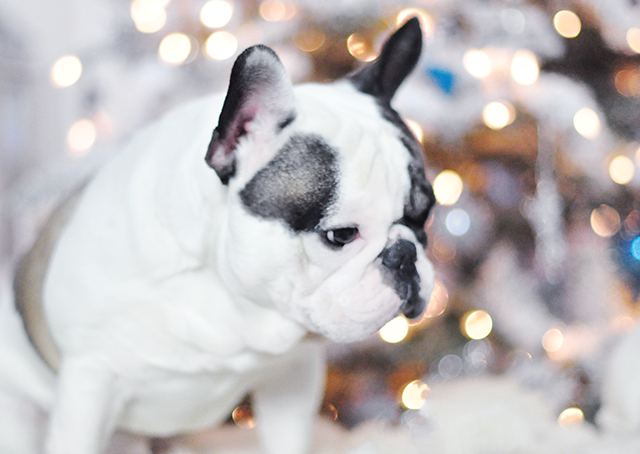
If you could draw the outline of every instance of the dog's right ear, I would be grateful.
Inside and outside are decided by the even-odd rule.
[[[230,178],[236,174],[236,149],[241,138],[254,132],[259,127],[273,127],[277,133],[295,119],[295,110],[292,84],[282,64],[274,51],[263,45],[256,45],[245,50],[237,59],[232,69],[229,87],[219,119],[218,125],[215,129],[206,156],[206,163],[215,170],[223,184],[227,184]]]

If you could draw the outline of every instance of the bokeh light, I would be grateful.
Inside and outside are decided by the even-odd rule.
[[[464,335],[471,339],[478,340],[486,338],[491,333],[493,325],[492,319],[486,311],[480,310],[475,310],[464,315],[461,320],[461,330]]]
[[[161,60],[171,65],[181,65],[189,56],[192,49],[191,40],[187,35],[180,33],[173,33],[164,37],[159,45],[158,54]]]
[[[54,86],[61,88],[68,87],[76,83],[79,79],[82,73],[82,64],[79,58],[73,55],[68,55],[62,57],[55,62],[50,71],[50,79]]]
[[[624,185],[629,183],[633,178],[635,171],[635,166],[632,160],[626,156],[620,155],[612,159],[609,166],[609,174],[613,181],[620,185]]]
[[[552,328],[547,331],[543,336],[542,341],[542,345],[545,351],[549,353],[553,353],[558,351],[562,346],[564,341],[564,337],[561,331],[556,328]]]
[[[619,213],[613,208],[607,205],[603,204],[592,211],[590,218],[590,223],[593,230],[597,235],[604,238],[608,238],[614,235],[619,231],[621,224],[621,219]]]
[[[630,48],[636,53],[640,53],[640,28],[631,28],[627,31],[626,38],[627,42]]]
[[[228,24],[232,17],[233,13],[233,4],[223,0],[211,0],[203,5],[200,14],[200,20],[203,25],[210,28],[219,28]]]
[[[311,53],[320,49],[325,44],[326,36],[322,30],[315,28],[308,28],[303,31],[294,35],[293,40],[295,46],[303,52]]]
[[[434,29],[434,21],[430,15],[424,11],[416,8],[406,8],[399,12],[396,17],[396,25],[399,27],[410,18],[415,16],[419,19],[422,30],[425,36],[432,36]]]
[[[351,55],[358,60],[368,62],[374,60],[377,56],[373,49],[372,44],[367,37],[361,34],[357,33],[353,33],[348,37],[347,42],[347,47]]]
[[[560,35],[566,38],[575,38],[580,34],[581,28],[581,22],[578,16],[574,12],[567,10],[563,10],[556,13],[553,19],[554,28]]]
[[[599,117],[597,113],[591,109],[586,107],[579,110],[574,116],[573,123],[577,132],[584,137],[589,139],[593,139],[597,137],[601,130],[601,126]]]
[[[626,97],[640,97],[640,68],[625,68],[627,69],[622,69],[616,73],[614,81],[617,91],[622,95]]]
[[[524,14],[516,8],[506,8],[501,11],[500,16],[501,23],[504,29],[510,33],[514,35],[520,34],[524,31],[526,24],[526,20]]]
[[[416,138],[420,143],[422,143],[424,138],[424,133],[419,123],[413,120],[409,119],[405,119],[405,122]]]
[[[539,67],[537,59],[534,53],[525,49],[517,51],[514,55],[510,68],[510,72],[513,79],[518,83],[522,85],[532,85],[537,81],[539,74]]]
[[[455,209],[450,211],[447,215],[445,219],[445,226],[450,233],[455,236],[462,236],[466,234],[469,230],[471,226],[471,221],[470,217],[466,211],[462,209]]]
[[[424,405],[429,389],[428,385],[420,380],[414,380],[405,386],[402,392],[401,401],[405,408],[413,410],[418,410]]]
[[[82,119],[72,125],[67,134],[67,144],[70,150],[75,154],[82,154],[87,152],[95,143],[97,136],[97,128],[93,121],[86,119]]]
[[[379,334],[382,339],[383,340],[388,343],[396,343],[400,342],[405,339],[408,333],[409,327],[407,319],[403,316],[398,316],[390,321],[380,329]]]
[[[131,5],[130,13],[136,27],[141,33],[154,33],[163,28],[167,20],[167,15],[163,3],[154,2],[139,0],[134,0]]]
[[[577,426],[583,423],[584,419],[584,414],[582,410],[576,407],[572,407],[566,409],[562,411],[558,418],[558,424],[562,427]]]
[[[464,185],[461,176],[454,171],[450,170],[445,170],[436,176],[433,182],[433,188],[436,199],[441,205],[453,205],[458,201],[462,193]]]
[[[237,50],[238,46],[238,40],[234,35],[226,31],[218,31],[209,36],[205,43],[205,54],[209,57],[215,60],[225,60],[233,56]]]
[[[640,261],[640,237],[636,237],[631,243],[630,251],[635,260]]]
[[[491,72],[492,67],[490,58],[486,52],[478,49],[468,49],[463,56],[463,66],[467,72],[476,78],[481,79],[486,78]]]
[[[434,288],[425,313],[425,317],[429,318],[433,318],[438,316],[442,314],[446,309],[449,300],[449,296],[448,291],[442,282],[437,279],[434,284]]]
[[[515,119],[515,109],[511,104],[506,101],[495,101],[487,104],[483,110],[482,115],[485,125],[494,130],[499,130],[511,124]]]
[[[250,406],[246,405],[242,405],[235,408],[232,413],[232,418],[235,424],[239,427],[245,429],[252,429],[256,427],[256,423]]]
[[[291,3],[278,0],[265,0],[260,3],[259,10],[260,16],[265,20],[271,22],[285,21],[290,19],[295,16],[297,9],[295,5]]]

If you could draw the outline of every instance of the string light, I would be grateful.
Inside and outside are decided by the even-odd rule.
[[[50,71],[50,79],[54,86],[61,88],[68,87],[76,83],[79,79],[82,73],[82,64],[78,57],[72,55],[68,55],[62,57],[55,62]]]
[[[631,28],[627,31],[626,38],[627,42],[630,48],[636,53],[640,53],[640,28]]]
[[[612,159],[609,166],[609,172],[610,176],[614,182],[621,185],[625,185],[629,183],[633,178],[635,171],[635,167],[633,161],[629,158],[623,155],[619,155]]]
[[[167,20],[167,15],[162,3],[151,2],[140,0],[134,0],[131,5],[130,13],[136,27],[141,33],[154,33],[163,28]]]
[[[436,176],[433,182],[433,188],[436,199],[441,205],[454,205],[459,199],[463,190],[463,182],[459,174],[451,170],[445,170]]]
[[[158,50],[159,58],[166,63],[173,65],[180,65],[187,59],[191,52],[192,47],[191,44],[191,40],[187,35],[180,33],[173,33],[164,37],[161,42]]]
[[[72,125],[67,134],[67,144],[70,150],[75,154],[85,154],[94,144],[97,137],[97,128],[93,121],[86,119],[82,119]]]
[[[562,346],[564,341],[564,337],[561,331],[556,328],[552,328],[547,331],[543,336],[542,341],[542,345],[545,351],[549,353],[554,353],[558,351]]]
[[[486,338],[491,333],[493,325],[492,319],[488,313],[482,310],[477,310],[465,314],[461,320],[461,330],[464,335],[471,339],[478,340]]]
[[[617,91],[622,95],[626,97],[635,97],[640,96],[640,70],[635,68],[631,69],[622,69],[616,73],[614,81]]]
[[[563,10],[556,13],[553,19],[554,28],[560,35],[566,38],[574,38],[578,36],[581,30],[581,22],[578,16],[574,12],[567,10]]]
[[[562,411],[558,418],[558,424],[562,427],[577,426],[583,423],[584,419],[584,414],[581,409],[576,407],[572,407],[566,409]]]
[[[590,224],[594,232],[599,236],[604,238],[608,238],[614,235],[619,231],[621,224],[621,219],[619,213],[613,208],[607,205],[603,204],[592,211],[590,218]]]
[[[448,302],[449,298],[448,291],[442,282],[436,280],[434,284],[434,289],[433,291],[425,313],[425,318],[433,318],[438,316],[442,314],[446,309]]]
[[[586,107],[579,110],[574,116],[573,123],[577,132],[584,137],[590,139],[594,139],[599,135],[601,128],[600,120],[596,112],[589,108]]]
[[[382,339],[383,340],[388,343],[396,343],[400,342],[405,339],[408,333],[409,325],[405,317],[399,316],[390,321],[384,326],[380,329],[379,334]]]
[[[487,104],[484,108],[482,114],[483,121],[485,125],[494,130],[499,130],[513,123],[515,119],[515,109],[512,104],[506,101],[495,101]]]
[[[429,390],[429,386],[420,380],[414,380],[406,385],[402,391],[401,400],[405,408],[413,410],[418,410],[423,406],[426,400],[426,396]]]
[[[534,53],[528,50],[518,50],[514,55],[510,68],[510,72],[513,79],[518,83],[522,85],[532,85],[537,81],[539,74],[539,67],[537,59]]]
[[[210,35],[205,42],[205,54],[209,57],[215,60],[225,60],[233,56],[237,50],[238,46],[238,41],[236,37],[227,31],[219,31]]]
[[[463,56],[463,66],[467,72],[476,78],[481,79],[486,78],[491,72],[492,67],[490,58],[486,52],[478,49],[468,49]]]

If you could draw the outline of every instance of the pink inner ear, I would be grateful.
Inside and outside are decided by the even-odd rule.
[[[231,140],[230,147],[227,147],[228,152],[236,148],[239,139],[247,134],[247,124],[254,120],[255,114],[251,112],[247,112],[240,116],[235,123]]]

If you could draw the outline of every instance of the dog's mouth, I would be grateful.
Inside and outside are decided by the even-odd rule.
[[[402,313],[406,318],[410,319],[416,319],[422,316],[426,308],[426,302],[423,298],[419,296],[419,289],[415,290],[411,290],[411,296],[406,300],[401,309]]]

